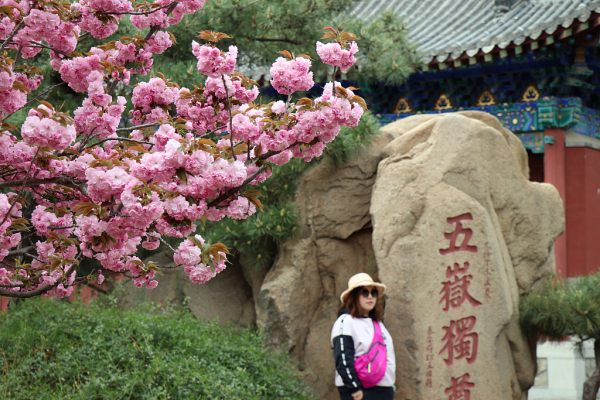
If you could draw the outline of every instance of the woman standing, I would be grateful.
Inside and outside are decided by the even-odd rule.
[[[382,323],[383,313],[383,303],[377,300],[385,293],[386,285],[374,282],[367,273],[360,273],[351,277],[348,284],[348,289],[341,294],[342,305],[340,309],[339,316],[332,329],[331,340],[333,347],[336,366],[335,382],[339,392],[341,400],[392,400],[395,388],[395,355],[391,336]]]

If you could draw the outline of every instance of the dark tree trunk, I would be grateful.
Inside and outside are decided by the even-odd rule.
[[[600,338],[596,338],[594,344],[594,352],[596,364],[596,368],[590,377],[584,382],[582,400],[595,400],[597,395],[598,390],[600,386]]]
[[[17,305],[21,299],[17,298],[11,298],[9,299],[8,308],[9,310],[14,309]]]

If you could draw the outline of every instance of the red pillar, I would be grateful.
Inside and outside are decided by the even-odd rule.
[[[565,133],[564,129],[554,128],[545,130],[545,136],[554,138],[554,143],[545,143],[544,168],[545,182],[552,184],[557,188],[562,200],[566,219],[566,183],[565,176],[566,172],[565,163]],[[555,245],[556,273],[563,278],[567,278],[567,232],[565,227],[565,232],[556,240]]]

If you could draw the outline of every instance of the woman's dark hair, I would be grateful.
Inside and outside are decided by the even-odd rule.
[[[344,314],[350,314],[352,317],[359,318],[364,316],[360,315],[359,304],[359,297],[364,287],[358,287],[353,290],[346,296],[345,300],[339,310],[338,316]],[[370,318],[379,322],[383,320],[383,316],[384,312],[385,304],[384,296],[382,296],[377,298],[376,306],[370,311],[368,315]]]

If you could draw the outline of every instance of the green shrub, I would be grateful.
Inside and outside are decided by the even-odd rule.
[[[0,399],[112,399],[310,399],[296,371],[284,356],[270,353],[262,348],[263,337],[254,331],[219,326],[216,322],[203,323],[184,310],[163,312],[151,306],[136,310],[124,311],[95,303],[85,306],[81,304],[54,300],[39,299],[23,302],[16,308],[0,316]]]

